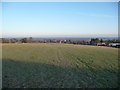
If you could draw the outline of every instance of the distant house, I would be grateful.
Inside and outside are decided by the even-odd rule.
[[[111,46],[111,43],[106,44],[109,46]]]
[[[97,46],[106,46],[106,43],[104,42],[102,43],[97,43]]]
[[[61,40],[57,40],[56,43],[61,43]]]
[[[114,47],[119,47],[120,49],[120,43],[110,43],[107,45]]]

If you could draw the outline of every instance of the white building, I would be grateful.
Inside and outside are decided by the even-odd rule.
[[[115,47],[116,46],[120,46],[120,43],[110,43],[110,45]]]

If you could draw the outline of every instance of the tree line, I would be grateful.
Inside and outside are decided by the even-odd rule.
[[[120,40],[105,40],[97,38],[91,38],[91,40],[90,41],[82,40],[60,40],[62,44],[63,43],[73,44],[77,44],[90,45],[96,45],[98,43],[103,43],[103,42],[107,44],[112,43],[120,43]],[[51,39],[41,40],[36,40],[31,37],[27,38],[23,38],[19,39],[15,38],[9,39],[5,38],[1,38],[0,41],[3,43],[55,43],[58,41],[56,40]]]

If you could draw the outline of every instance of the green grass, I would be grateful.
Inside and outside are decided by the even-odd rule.
[[[53,87],[58,88],[87,88],[114,88],[118,87],[118,81],[117,83],[118,77],[118,50],[117,48],[105,47],[89,46],[85,45],[79,45],[59,44],[48,44],[44,43],[42,44],[3,44],[2,47],[3,51],[2,52],[3,74],[2,79],[3,77],[3,87],[16,88],[22,87],[25,88],[49,88]]]

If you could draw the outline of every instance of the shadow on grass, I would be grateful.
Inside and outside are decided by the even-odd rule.
[[[81,68],[75,67],[77,68],[65,67],[61,67],[53,65],[40,63],[30,62],[23,62],[19,60],[20,61],[8,59],[3,59],[2,64],[3,68],[2,72],[3,70],[2,80],[3,88],[65,88],[86,88],[116,88],[118,87],[117,76],[117,70],[99,69],[90,69],[86,67],[87,68]]]

